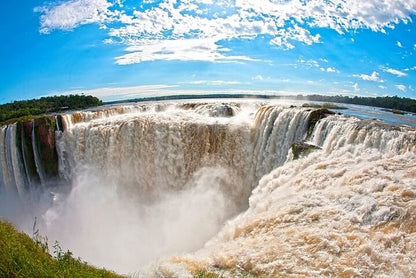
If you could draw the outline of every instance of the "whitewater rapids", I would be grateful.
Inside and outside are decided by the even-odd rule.
[[[352,277],[416,277],[416,130],[406,126],[394,126],[375,120],[364,120],[314,109],[247,101],[225,103],[217,102],[163,103],[128,105],[62,115],[55,132],[59,187],[48,184],[38,152],[34,147],[33,158],[39,176],[35,184],[33,174],[29,175],[29,163],[14,145],[18,144],[15,124],[2,128],[0,137],[1,189],[3,196],[14,193],[15,198],[27,202],[33,199],[33,187],[51,195],[49,199],[43,195],[41,207],[26,206],[25,212],[42,220],[42,228],[48,237],[59,241],[77,255],[94,264],[126,273],[133,273],[145,277],[191,277],[201,272],[214,273],[227,277]],[[0,212],[16,222],[15,214],[2,203]],[[306,148],[296,156],[293,143],[302,143]],[[32,146],[37,146],[36,136],[32,135]]]

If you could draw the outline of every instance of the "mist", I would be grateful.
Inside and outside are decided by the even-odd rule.
[[[414,128],[395,127],[376,121],[359,119],[342,115],[325,115],[311,127],[310,119],[316,117],[312,109],[266,106],[242,112],[239,105],[231,106],[198,104],[177,106],[170,109],[143,109],[127,115],[125,109],[62,115],[64,130],[56,133],[56,149],[58,154],[59,178],[38,184],[20,182],[31,180],[21,155],[9,149],[20,146],[13,128],[4,130],[0,142],[5,151],[0,154],[3,176],[0,186],[0,214],[31,235],[35,218],[40,235],[47,237],[51,247],[57,240],[64,251],[68,250],[88,263],[124,274],[142,275],[146,277],[167,273],[184,277],[202,269],[231,277],[253,273],[258,274],[285,273],[301,266],[298,259],[311,250],[310,259],[317,254],[327,254],[313,260],[326,264],[329,258],[334,264],[331,274],[336,276],[346,260],[350,262],[349,269],[363,263],[357,271],[368,268],[367,277],[379,270],[389,276],[397,265],[400,272],[413,277],[406,264],[415,256],[413,251],[397,256],[403,245],[415,246],[409,235],[390,242],[391,227],[404,234],[412,234],[414,209]],[[378,254],[385,251],[384,239],[394,247],[382,259],[387,268],[382,270],[372,267],[380,265],[378,256],[359,259],[364,253],[360,245],[349,245],[349,234],[362,231],[362,241],[377,247],[371,253]],[[304,142],[317,148],[307,151],[296,160],[289,154],[294,142]],[[382,229],[387,224],[383,241],[379,241],[379,236],[368,238],[366,230]],[[302,271],[307,275],[315,271],[306,259]],[[338,263],[340,256],[331,246],[337,246],[336,250],[349,249]],[[40,161],[34,161],[38,174],[45,164]],[[217,117],[218,111],[236,115],[230,117]],[[315,240],[303,240],[308,232]],[[326,238],[334,233],[340,236]],[[370,206],[365,205],[371,196]]]
[[[40,235],[47,238],[51,247],[57,240],[63,251],[70,250],[74,255],[91,264],[125,274],[138,273],[166,258],[198,250],[218,232],[227,220],[247,208],[252,186],[250,165],[251,135],[251,121],[256,107],[250,107],[246,112],[233,117],[220,117],[232,110],[234,115],[241,110],[239,105],[207,104],[198,104],[194,110],[182,109],[181,105],[161,109],[142,107],[117,107],[106,110],[62,115],[63,131],[57,131],[55,141],[58,155],[59,177],[49,180],[40,179],[41,184],[23,182],[31,179],[20,165],[26,165],[15,146],[19,146],[17,133],[9,131],[9,139],[4,146],[13,150],[14,157],[3,155],[1,162],[13,171],[6,172],[8,179],[4,179],[4,191],[1,196],[0,214],[30,235],[38,229]],[[44,167],[43,162],[35,159],[35,171],[42,177]],[[35,137],[32,146],[36,146],[36,142],[45,139]],[[18,177],[21,182],[15,185],[13,177]]]
[[[38,218],[40,234],[47,236],[50,242],[58,241],[64,250],[69,249],[74,255],[96,266],[102,266],[120,273],[136,273],[155,260],[165,257],[192,251],[202,247],[206,241],[216,234],[227,219],[237,212],[237,207],[227,194],[230,184],[229,173],[223,168],[202,168],[194,174],[192,180],[181,190],[160,195],[159,199],[151,203],[141,203],[139,199],[128,194],[115,182],[104,179],[104,175],[92,167],[83,167],[76,175],[73,182],[72,189],[66,197],[64,193],[53,193],[53,204]]]

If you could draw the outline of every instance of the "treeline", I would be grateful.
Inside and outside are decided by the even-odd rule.
[[[382,108],[386,108],[394,110],[399,110],[416,113],[416,100],[409,98],[401,98],[397,96],[375,97],[360,97],[356,96],[352,97],[344,96],[334,96],[312,95],[307,96],[301,96],[301,99],[305,99],[313,101],[333,102],[351,104],[356,104],[360,105],[373,106]]]
[[[85,109],[91,107],[102,105],[102,101],[95,97],[87,95],[69,95],[67,96],[59,96],[43,97],[39,99],[26,100],[22,101],[15,101],[11,103],[0,105],[0,124],[3,124],[15,121],[21,118],[26,118],[39,115],[60,112],[67,110]]]

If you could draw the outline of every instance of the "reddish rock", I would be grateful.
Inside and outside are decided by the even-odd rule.
[[[35,135],[35,142],[45,177],[46,178],[56,177],[58,174],[58,158],[55,146],[55,118],[51,116],[44,117],[35,119],[34,129]]]

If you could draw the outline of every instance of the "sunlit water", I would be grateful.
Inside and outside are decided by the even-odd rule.
[[[3,128],[0,143],[2,174],[0,213],[30,233],[35,216],[41,232],[90,263],[125,273],[136,273],[145,276],[191,276],[202,270],[215,272],[230,277],[251,275],[268,277],[361,276],[411,277],[416,275],[416,234],[416,134],[412,115],[401,116],[368,107],[350,106],[348,110],[336,111],[357,116],[331,115],[321,120],[309,131],[313,109],[294,107],[298,102],[267,102],[250,100],[218,101],[164,102],[116,106],[98,110],[66,114],[63,118],[63,131],[58,131],[56,139],[61,179],[58,186],[25,191],[22,186],[25,174],[19,166],[19,155],[13,147],[16,141],[11,128]],[[305,141],[320,148],[294,161],[291,149],[291,143]],[[409,126],[393,126],[372,118],[376,118]]]

